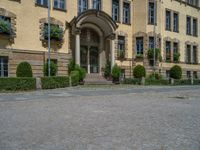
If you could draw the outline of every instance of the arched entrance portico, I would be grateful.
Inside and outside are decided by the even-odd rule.
[[[115,62],[115,41],[114,43],[115,35],[115,30],[116,30],[118,26],[117,25],[112,19],[109,15],[104,12],[95,10],[87,10],[72,20],[70,24],[72,28],[71,29],[74,36],[74,56],[76,64],[80,65],[86,69],[88,73],[101,73],[101,69],[102,67],[105,63],[108,58],[111,62],[111,66],[114,66]]]

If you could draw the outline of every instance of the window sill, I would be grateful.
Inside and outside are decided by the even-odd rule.
[[[149,25],[155,26],[154,25],[154,23],[148,22],[148,26]],[[156,27],[157,25],[157,23],[155,23]]]
[[[167,31],[171,32],[173,30],[169,29],[164,29]]]
[[[123,22],[124,25],[128,25],[131,26],[131,23],[127,23]]]
[[[67,12],[67,11],[68,10],[64,9],[53,7],[53,9],[58,11]]]
[[[38,6],[39,7],[48,8],[48,5],[43,5],[36,3],[35,4],[36,8]]]

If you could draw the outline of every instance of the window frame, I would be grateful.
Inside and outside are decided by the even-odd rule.
[[[8,68],[9,64],[9,57],[7,56],[0,56],[0,77],[8,77],[9,73],[9,66]],[[6,59],[6,62],[4,62],[4,59]],[[8,69],[5,69],[6,68]]]
[[[66,0],[58,0],[54,0],[53,7],[53,9],[66,11]],[[57,1],[58,4],[56,5],[60,6],[61,4],[60,5],[61,1],[63,1],[63,4],[64,8],[59,7],[55,6],[55,2]]]
[[[124,1],[123,4],[123,23],[126,24],[131,24],[131,6],[130,2],[128,2]],[[124,6],[127,5],[128,5],[128,8]],[[128,13],[128,15],[125,14]]]

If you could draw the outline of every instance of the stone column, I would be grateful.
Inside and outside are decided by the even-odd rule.
[[[111,38],[113,39],[110,39],[110,45],[111,59],[111,66],[112,68],[115,64],[115,39]]]
[[[90,74],[90,47],[88,47],[87,54],[87,66],[88,74]]]
[[[191,45],[191,48],[190,53],[191,57],[190,60],[191,58],[191,63],[193,63],[194,62],[193,57],[193,45]]]
[[[75,50],[75,63],[78,65],[80,65],[80,32],[77,32],[75,36],[76,37]]]

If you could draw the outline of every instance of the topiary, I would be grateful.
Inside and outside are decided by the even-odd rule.
[[[180,66],[176,65],[174,65],[170,70],[170,77],[174,79],[181,79],[182,77],[182,68]]]
[[[105,67],[104,73],[104,77],[107,78],[111,76],[111,62],[109,61],[107,61]]]
[[[115,64],[112,69],[112,77],[114,81],[118,81],[121,73],[121,68]]]
[[[56,65],[52,60],[50,63],[50,76],[56,76],[58,69],[57,63]],[[44,75],[44,76],[48,76],[48,63],[47,61],[44,65],[43,71]]]
[[[133,76],[136,78],[141,78],[146,76],[146,68],[145,70],[144,66],[140,65],[137,65],[133,70]]]
[[[75,67],[74,71],[78,71],[79,73],[79,80],[81,83],[84,79],[86,75],[86,70],[78,65],[75,65]]]
[[[16,75],[18,77],[32,77],[33,75],[31,65],[27,62],[22,62],[17,66]]]

